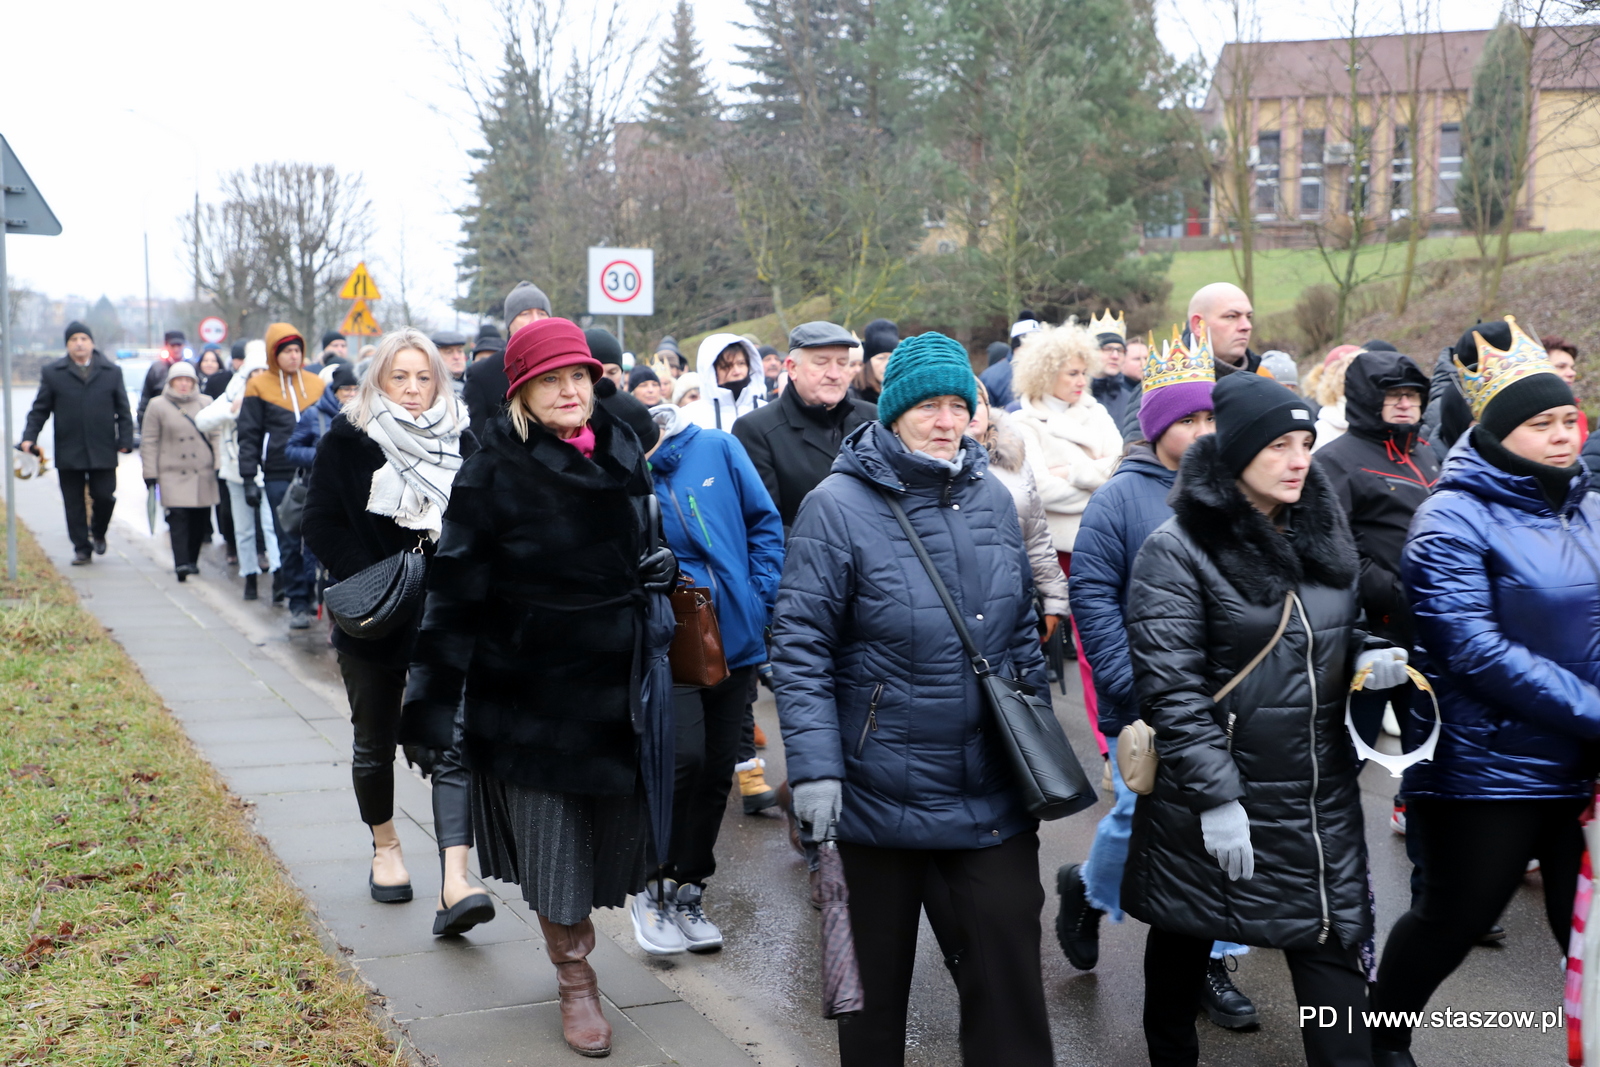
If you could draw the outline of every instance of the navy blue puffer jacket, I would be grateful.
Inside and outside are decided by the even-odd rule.
[[[847,435],[830,475],[805,498],[792,529],[774,622],[773,666],[790,781],[843,779],[843,806],[837,834],[841,841],[889,848],[966,849],[995,845],[1038,824],[1025,813],[1002,747],[992,731],[976,680],[938,595],[879,490],[896,493],[992,668],[1045,688],[1043,661],[1035,628],[1031,574],[1012,497],[987,471],[987,457],[976,441],[962,438],[964,465],[957,474],[931,458],[910,453],[881,423],[871,422]]]
[[[1475,429],[1453,448],[1435,492],[1417,511],[1402,558],[1402,573],[1418,628],[1418,665],[1436,687],[1445,725],[1434,758],[1406,771],[1403,794],[1464,799],[1589,798],[1597,767],[1595,742],[1600,736],[1600,501],[1589,492],[1586,472],[1575,478],[1559,514],[1552,509],[1532,477],[1512,475],[1490,464],[1474,444]],[[1404,726],[1408,749],[1425,738],[1432,725],[1431,702],[1418,700]]]
[[[1140,716],[1125,626],[1125,612],[1134,561],[1148,536],[1174,514],[1167,499],[1178,473],[1163,467],[1148,444],[1133,449],[1104,485],[1094,493],[1084,511],[1074,548],[1069,586],[1069,604],[1091,669],[1099,707],[1099,730],[1111,738]]]

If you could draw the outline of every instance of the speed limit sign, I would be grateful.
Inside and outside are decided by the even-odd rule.
[[[647,316],[653,314],[653,249],[625,249],[600,247],[588,249],[589,283],[588,311],[592,314]]]

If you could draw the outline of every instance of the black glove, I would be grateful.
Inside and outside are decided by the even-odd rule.
[[[154,478],[144,478],[144,484],[146,485],[147,489],[155,487],[158,483],[158,479]]]
[[[675,557],[669,548],[663,546],[642,558],[639,564],[640,579],[645,591],[653,593],[669,593],[675,588],[678,569]]]
[[[253,510],[259,507],[261,501],[262,493],[261,487],[251,482],[244,484],[244,498],[248,508]]]
[[[431,778],[435,772],[436,766],[443,754],[440,750],[420,745],[402,745],[402,752],[409,766],[416,766],[424,778]]]

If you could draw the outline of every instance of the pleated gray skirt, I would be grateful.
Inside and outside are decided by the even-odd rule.
[[[586,918],[595,907],[621,907],[629,894],[641,891],[653,869],[647,804],[642,787],[629,797],[597,796],[552,792],[474,773],[473,821],[480,868],[484,875],[520,885],[524,899],[535,912],[554,923],[570,926]]]

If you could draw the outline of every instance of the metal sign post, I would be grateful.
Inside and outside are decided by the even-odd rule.
[[[60,223],[38,192],[3,136],[0,136],[0,243],[0,374],[3,378],[3,427],[7,449],[15,446],[11,390],[13,371],[9,299],[9,279],[6,266],[5,239],[8,233],[27,233],[45,236],[60,235]],[[7,565],[8,578],[14,581],[18,576],[18,562],[14,464],[8,454],[5,466],[5,486]]]

